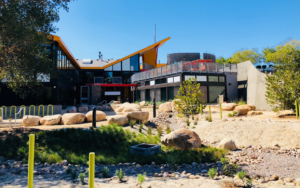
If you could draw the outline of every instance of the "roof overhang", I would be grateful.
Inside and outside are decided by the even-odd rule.
[[[95,84],[87,83],[86,86],[95,85],[99,85],[103,87],[134,87],[138,85],[135,84],[101,84],[103,83],[99,84],[101,83]]]

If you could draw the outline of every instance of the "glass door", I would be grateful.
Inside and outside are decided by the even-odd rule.
[[[88,105],[89,103],[89,86],[81,86],[81,104],[85,104]]]

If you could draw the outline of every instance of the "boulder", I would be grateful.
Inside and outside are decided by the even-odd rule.
[[[218,145],[217,147],[221,149],[234,150],[236,150],[237,149],[234,141],[228,138],[224,138]]]
[[[120,101],[114,101],[111,103],[116,104],[120,104]]]
[[[88,107],[78,107],[78,112],[88,112]]]
[[[2,117],[0,115],[0,123],[2,121]]]
[[[108,123],[111,124],[116,124],[121,126],[124,125],[128,124],[128,118],[124,115],[114,115],[116,116],[112,116],[108,118]]]
[[[234,110],[236,106],[239,106],[235,103],[222,103],[222,110],[225,111],[233,111]]]
[[[129,105],[131,103],[126,102],[124,103],[118,107],[115,111],[118,112],[122,112],[124,110],[125,106]]]
[[[137,104],[128,104],[128,106],[127,104],[122,112],[125,113],[123,112],[128,112],[141,111],[141,106]]]
[[[134,112],[130,112],[127,114],[127,118],[129,119],[133,119],[143,121],[148,121],[149,117],[149,112],[140,111],[136,111]]]
[[[141,107],[142,106],[145,106],[146,102],[147,101],[143,101],[139,103]]]
[[[100,111],[96,111],[96,121],[101,121],[106,119],[106,114],[104,112]],[[91,122],[93,121],[93,111],[89,111],[85,116],[86,117],[86,121]]]
[[[40,116],[35,116],[27,115],[23,117],[22,125],[25,126],[38,126],[41,118]]]
[[[236,114],[239,115],[247,115],[248,112],[252,110],[252,108],[250,106],[246,105],[242,105],[235,107],[234,112],[238,113]]]
[[[264,113],[260,111],[250,111],[246,114],[249,116],[261,115]]]
[[[256,107],[254,105],[246,104],[247,105],[242,105],[240,106],[250,107],[252,111],[253,110],[256,110]]]
[[[40,124],[43,125],[55,125],[60,124],[60,123],[62,116],[59,114],[55,115],[49,116],[44,116],[44,117],[40,119]]]
[[[66,113],[68,114],[64,114],[62,117],[61,124],[65,125],[69,125],[74,124],[83,123],[85,119],[85,115],[81,113]]]
[[[76,113],[77,112],[77,108],[74,106],[69,106],[66,108],[68,114],[69,113]]]
[[[111,106],[112,110],[116,111],[116,109],[117,109],[122,105],[120,104],[112,104]]]
[[[164,103],[159,106],[159,111],[166,112],[171,112],[172,110],[171,104],[169,104],[170,102],[166,103]]]
[[[162,144],[163,144],[169,147],[174,147],[178,149],[184,150],[188,149],[197,148],[201,146],[201,140],[198,134],[193,131],[186,129],[181,128],[171,132],[163,137],[161,139]]]

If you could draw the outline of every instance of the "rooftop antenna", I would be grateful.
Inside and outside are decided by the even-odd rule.
[[[156,24],[154,24],[154,43],[156,43]]]
[[[101,61],[103,54],[102,56],[101,51],[99,51],[99,58]]]

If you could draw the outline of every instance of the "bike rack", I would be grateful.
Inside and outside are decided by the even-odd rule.
[[[49,109],[50,105],[52,108],[52,116],[53,114],[53,105],[49,104],[47,108],[47,115],[49,115],[49,111],[50,107]]]
[[[34,110],[33,117],[35,114],[35,106],[33,105],[32,104],[29,108],[29,114],[30,116],[31,108],[32,106]]]
[[[43,107],[43,117],[44,115],[44,105],[39,105],[38,110],[38,116],[40,116],[40,107]]]

